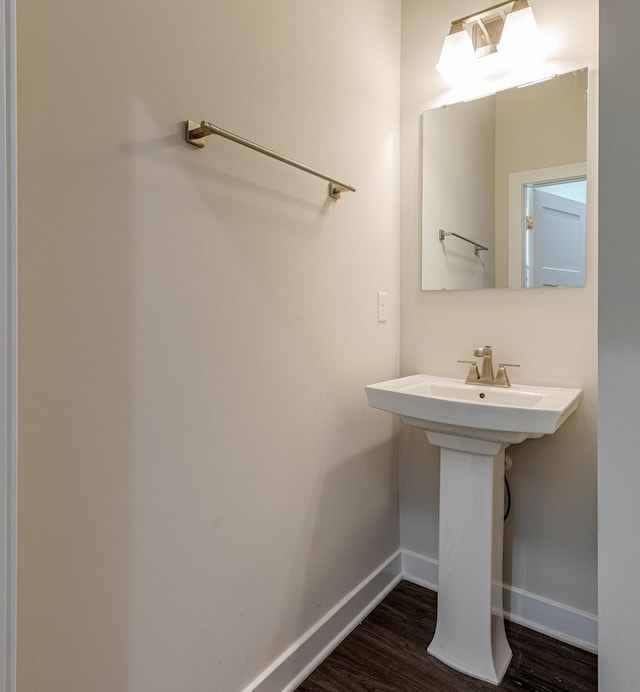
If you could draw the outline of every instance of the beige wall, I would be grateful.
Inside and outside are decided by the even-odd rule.
[[[20,393],[19,692],[206,692],[240,690],[398,548],[397,474],[392,446],[394,422],[367,407],[362,386],[394,376],[398,368],[398,135],[400,6],[396,0],[302,3],[291,0],[164,3],[143,0],[47,3],[27,0],[18,6],[20,247],[19,326]],[[182,142],[182,120],[206,119],[354,184],[359,191],[328,202],[325,183],[224,140],[210,138],[203,152]],[[385,325],[376,323],[376,291],[390,292],[390,319]]]
[[[509,474],[514,507],[505,532],[505,580],[518,588],[590,613],[596,613],[596,395],[597,225],[595,113],[593,107],[589,146],[590,172],[587,265],[587,285],[584,289],[421,292],[420,287],[420,112],[446,101],[446,88],[434,68],[450,21],[478,9],[472,0],[457,0],[449,3],[403,0],[401,143],[401,284],[402,288],[401,373],[426,372],[437,375],[462,377],[465,372],[455,359],[471,357],[473,347],[491,343],[500,361],[522,364],[513,381],[535,384],[578,386],[585,390],[581,407],[556,435],[508,448],[514,465]],[[402,427],[400,457],[401,485],[401,546],[426,557],[438,558],[438,450],[429,446],[422,432]],[[597,0],[556,3],[552,0],[537,0],[534,7],[539,27],[557,42],[551,61],[559,73],[597,64]],[[576,17],[580,17],[581,32],[575,30]]]

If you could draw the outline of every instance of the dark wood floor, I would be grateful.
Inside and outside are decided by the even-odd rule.
[[[512,661],[499,687],[469,677],[449,668],[427,653],[426,649],[434,633],[436,616],[436,593],[403,580],[381,603],[298,688],[298,692],[482,692],[488,691],[585,692],[597,691],[597,656],[506,621],[506,631],[513,653]]]

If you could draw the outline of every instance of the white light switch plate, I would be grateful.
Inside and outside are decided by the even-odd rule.
[[[388,316],[388,293],[383,291],[379,291],[377,295],[377,322],[387,322]]]

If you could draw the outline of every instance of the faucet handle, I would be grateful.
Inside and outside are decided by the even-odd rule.
[[[495,379],[495,386],[510,387],[511,385],[506,369],[508,367],[520,367],[520,365],[518,364],[499,363],[498,368]]]
[[[471,360],[459,360],[456,362],[470,364],[470,366],[465,383],[476,383],[480,378],[480,373],[476,362]]]

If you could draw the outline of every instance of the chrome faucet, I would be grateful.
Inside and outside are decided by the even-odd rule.
[[[460,360],[458,362],[471,364],[469,370],[465,383],[489,386],[506,387],[510,387],[511,383],[506,371],[506,367],[520,367],[516,364],[499,363],[497,374],[494,375],[492,346],[485,345],[485,346],[474,349],[474,356],[483,358],[480,371],[476,361]]]

